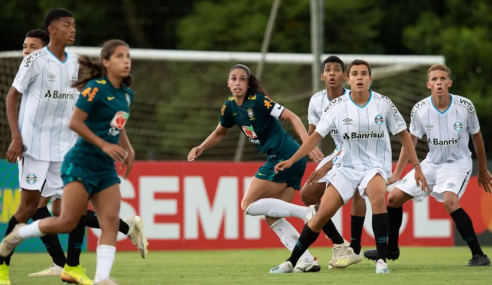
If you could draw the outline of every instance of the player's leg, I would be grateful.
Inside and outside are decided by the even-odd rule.
[[[19,170],[19,185],[21,189],[20,195],[21,195],[19,206],[13,216],[10,219],[4,236],[9,236],[19,223],[25,223],[34,216],[39,202],[40,192],[42,190],[45,183],[45,178],[48,167],[46,163],[33,159],[29,156],[25,156],[18,162]],[[13,250],[7,255],[0,255],[0,284],[10,284],[9,277],[9,269],[11,257],[13,254]]]
[[[120,191],[119,184],[117,183],[101,191],[94,194],[91,198],[91,203],[95,210],[101,229],[101,235],[99,239],[97,250],[97,267],[94,282],[96,284],[101,281],[109,279],[113,263],[115,259],[117,237],[119,225],[119,216],[121,196]]]
[[[311,244],[315,242],[319,235],[323,227],[333,216],[344,203],[344,200],[333,184],[330,184],[326,190],[318,210],[313,218],[305,225],[301,234],[293,250],[291,255],[287,260],[287,261],[271,269],[269,273],[293,273],[296,265],[301,257]],[[350,199],[350,196],[349,196],[346,200]]]
[[[472,220],[463,208],[461,208],[459,201],[465,190],[471,176],[472,165],[470,161],[463,161],[454,163],[444,164],[437,172],[437,182],[431,195],[438,201],[443,202],[447,212],[450,214],[455,223],[457,229],[463,239],[469,247],[472,254],[472,259],[468,261],[468,266],[490,266],[490,259],[483,252],[479,243],[474,229]]]
[[[358,191],[356,191],[352,199],[351,220],[351,239],[350,246],[353,250],[355,254],[359,255],[361,251],[361,239],[366,212],[366,204],[365,199],[363,199]]]
[[[65,254],[62,248],[59,240],[58,235],[48,235],[40,237],[46,249],[52,258],[53,264],[46,269],[39,272],[29,274],[30,277],[57,276],[61,275],[66,262]],[[32,219],[34,221],[46,218],[51,217],[51,215],[47,207],[48,203],[52,196],[44,197],[45,192],[51,192],[50,190],[45,188],[39,201],[38,209]],[[62,200],[56,199],[60,201]],[[59,215],[59,211],[57,214]]]
[[[142,258],[146,258],[148,252],[147,247],[148,247],[148,243],[147,239],[144,234],[144,224],[142,218],[139,216],[134,216],[125,220],[119,219],[119,232],[125,234],[138,249]],[[87,211],[86,226],[92,228],[100,228],[99,222],[96,213],[93,211],[88,209]]]
[[[364,182],[361,183],[361,190],[364,191],[370,201],[373,215],[372,218],[372,224],[376,246],[377,254],[376,273],[388,273],[390,272],[387,266],[386,261],[387,236],[389,223],[385,200],[386,200],[386,180],[378,173],[374,173],[373,171],[369,171],[366,177],[371,180],[369,181],[364,188]]]

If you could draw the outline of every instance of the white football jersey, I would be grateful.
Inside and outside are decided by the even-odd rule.
[[[448,108],[443,112],[436,109],[433,104],[431,95],[419,102],[412,108],[411,117],[410,132],[417,137],[421,138],[426,134],[429,150],[426,160],[435,164],[439,164],[472,157],[468,146],[469,142],[469,134],[475,134],[479,132],[480,128],[479,123],[473,103],[469,100],[460,96],[451,94],[451,102]]]
[[[326,88],[325,90],[318,92],[311,97],[308,108],[308,123],[316,126],[319,122],[330,102],[327,93]],[[335,152],[339,151],[343,142],[339,136],[337,130],[332,130],[331,135],[335,143],[336,147]],[[348,92],[348,90],[344,88],[344,94],[341,96],[345,96]]]
[[[74,144],[76,137],[68,126],[79,92],[70,86],[77,81],[79,68],[78,57],[74,54],[66,51],[66,59],[63,63],[57,58],[46,47],[32,53],[24,58],[12,85],[22,96],[21,106],[18,121],[24,146],[24,153],[38,160],[49,161],[63,161],[64,156]]]
[[[351,98],[351,91],[346,95],[333,100],[329,105],[321,120],[315,130],[323,137],[335,129],[343,141],[341,154],[334,160],[334,164],[338,166],[352,168],[359,171],[365,171],[377,167],[384,169],[389,175],[391,174],[392,158],[391,144],[388,130],[394,135],[406,129],[406,123],[398,110],[394,105],[389,98],[378,93],[371,91],[370,97],[367,103],[363,106],[359,106],[354,103]]]

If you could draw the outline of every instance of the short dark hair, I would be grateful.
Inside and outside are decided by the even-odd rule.
[[[332,56],[334,55],[327,57],[323,62],[322,70],[323,68],[323,71],[326,64],[331,62],[332,63],[339,63],[341,65],[342,71],[343,72],[345,72],[345,67],[344,62],[337,56]]]
[[[41,29],[34,29],[26,33],[26,37],[35,38],[41,39],[43,46],[49,45],[47,44],[50,42],[50,38],[49,34],[45,31]]]
[[[347,69],[348,77],[350,72],[350,71],[353,66],[362,65],[363,65],[367,66],[369,74],[370,77],[371,75],[371,68],[368,62],[364,60],[359,59],[355,59],[357,60],[352,61],[349,65]]]
[[[52,24],[53,21],[59,20],[59,18],[66,17],[73,17],[73,15],[69,10],[62,8],[56,8],[49,11],[45,14],[44,21],[44,28],[47,32],[48,31],[48,27]]]

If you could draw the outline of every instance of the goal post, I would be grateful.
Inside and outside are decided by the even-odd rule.
[[[260,52],[237,52],[131,49],[132,65],[132,73],[135,79],[133,88],[135,95],[127,130],[139,160],[185,160],[190,149],[199,144],[215,129],[218,124],[221,106],[230,94],[226,84],[229,68],[236,63],[244,63],[254,70],[261,57]],[[408,123],[411,107],[429,94],[425,85],[427,68],[431,65],[446,62],[442,56],[336,54],[348,65],[353,59],[364,59],[372,65],[373,75],[372,89],[391,98]],[[312,54],[285,53],[266,53],[262,81],[271,97],[298,115],[307,127],[307,108],[312,92],[311,84],[312,70]],[[0,157],[4,157],[10,141],[10,133],[5,110],[5,98],[19,67],[22,57],[22,51],[0,52],[0,91],[4,99],[0,101],[0,150]],[[233,160],[238,142],[239,130],[235,126],[216,148],[206,152],[201,159],[208,160]],[[68,50],[77,54],[98,57],[101,47],[69,47]],[[256,151],[254,146],[247,144],[244,149],[243,160],[264,160],[264,156]],[[330,139],[322,141],[322,148],[325,153],[331,152],[334,146]],[[397,159],[400,147],[396,137],[392,137],[394,154],[392,158]],[[291,126],[283,124],[288,131],[298,139]],[[332,54],[323,54],[320,58],[320,63],[325,58]],[[426,150],[425,144],[419,144],[419,149]]]

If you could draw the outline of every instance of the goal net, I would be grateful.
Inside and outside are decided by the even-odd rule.
[[[200,144],[218,125],[221,106],[230,94],[226,82],[229,68],[236,63],[246,63],[254,72],[261,53],[152,50],[132,49],[132,73],[135,79],[133,88],[135,95],[127,130],[139,160],[184,160],[192,147]],[[411,109],[416,102],[429,95],[425,85],[427,68],[432,64],[445,62],[443,56],[395,56],[373,55],[338,55],[347,64],[356,58],[364,59],[372,65],[374,79],[371,89],[390,97],[408,123]],[[307,107],[312,94],[311,79],[312,54],[289,54],[267,53],[262,79],[261,80],[272,98],[297,114],[307,126]],[[0,103],[0,157],[4,158],[10,142],[10,132],[6,116],[5,98],[21,62],[21,52],[0,52],[0,91],[3,97]],[[236,154],[240,133],[236,127],[230,130],[226,138],[215,148],[203,154],[202,160],[233,160]],[[246,143],[242,155],[242,160],[264,160],[264,156],[257,151],[253,145]],[[70,50],[80,55],[98,56],[101,48],[89,47],[71,47]],[[397,160],[401,146],[396,136],[392,137],[393,159]],[[321,146],[325,155],[335,149],[331,139],[324,139]],[[420,141],[418,148],[420,157],[425,156],[426,144]],[[290,125],[283,123],[288,132],[298,139]]]

